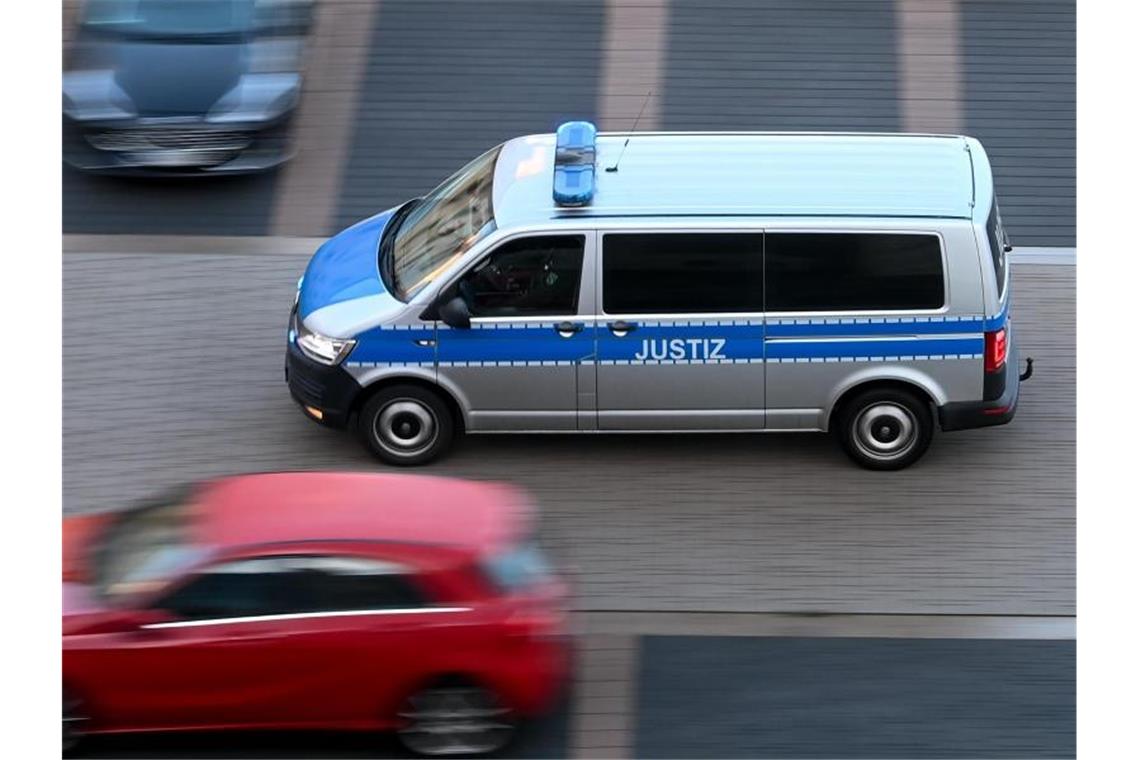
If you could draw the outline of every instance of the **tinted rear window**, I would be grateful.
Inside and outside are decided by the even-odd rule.
[[[987,235],[995,272],[999,300],[1002,296],[1005,286],[1007,262],[1005,248],[1006,241],[1005,234],[1000,215],[1000,210],[995,199],[987,221]]]
[[[939,237],[932,235],[825,233],[768,233],[765,244],[766,278],[766,307],[768,311],[865,311],[935,309],[943,306],[945,300],[943,267]]]
[[[763,297],[763,235],[754,233],[660,233],[656,234],[606,234],[603,240],[603,309],[612,314],[654,313],[743,312],[762,310]]]

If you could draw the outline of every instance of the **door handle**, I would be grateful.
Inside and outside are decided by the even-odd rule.
[[[617,337],[623,337],[637,328],[637,324],[621,320],[608,323],[608,326],[612,333]]]
[[[567,321],[559,322],[555,327],[555,329],[561,337],[569,338],[580,332],[584,329],[584,324]]]

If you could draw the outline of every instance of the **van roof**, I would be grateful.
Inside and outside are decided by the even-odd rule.
[[[989,197],[976,186],[978,177],[989,179],[989,172],[975,172],[973,163],[987,160],[977,141],[955,135],[874,134],[870,133],[637,132],[598,134],[595,191],[591,204],[578,208],[558,207],[552,197],[555,135],[545,134],[514,138],[503,145],[495,172],[493,199],[496,222],[501,229],[560,219],[647,216],[847,216],[971,218],[976,196]],[[618,172],[606,171],[621,155]]]

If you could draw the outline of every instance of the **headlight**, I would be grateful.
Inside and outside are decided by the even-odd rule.
[[[294,316],[294,333],[296,337],[296,343],[303,353],[311,359],[320,363],[331,366],[338,364],[350,353],[357,341],[351,339],[341,339],[328,337],[315,332],[305,327],[299,316]]]
[[[299,95],[301,79],[298,73],[247,73],[240,78],[237,84],[222,96],[209,111],[206,118],[209,123],[228,124],[251,122],[267,122],[278,118],[294,107]]]

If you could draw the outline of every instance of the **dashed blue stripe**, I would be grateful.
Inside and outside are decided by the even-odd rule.
[[[796,323],[769,322],[766,327],[766,335],[770,338],[795,337],[853,337],[891,335],[912,335],[974,333],[983,332],[983,322],[982,318],[967,318],[958,320],[919,321],[902,319],[888,322],[851,322],[847,321]]]
[[[863,358],[868,359],[880,357],[920,357],[954,355],[979,355],[984,349],[984,339],[980,336],[976,338],[900,340],[832,341],[768,343],[766,356],[768,360],[811,358]]]
[[[985,320],[984,327],[984,331],[993,331],[998,330],[1006,326],[1008,320],[1012,298],[1012,296],[1007,290],[1004,303],[998,314]]]

